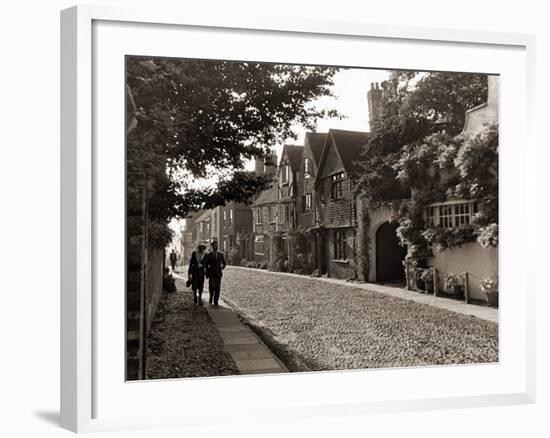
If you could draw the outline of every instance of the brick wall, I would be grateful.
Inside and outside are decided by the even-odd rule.
[[[134,213],[128,212],[127,223],[127,263],[126,292],[126,376],[127,380],[135,380],[143,378],[143,363],[142,359],[143,345],[143,336],[144,328],[142,314],[143,316],[143,301],[145,282],[145,268],[146,264],[144,256],[145,252],[145,243],[143,225],[143,217],[137,212]]]

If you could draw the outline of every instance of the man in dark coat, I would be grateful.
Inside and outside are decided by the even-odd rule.
[[[178,258],[178,256],[174,249],[173,248],[169,256],[171,267],[173,272],[175,270],[176,262]]]
[[[212,244],[212,250],[205,258],[206,275],[209,280],[209,303],[217,306],[219,301],[221,282],[223,270],[226,266],[226,262],[223,253],[218,251],[218,244],[215,240]]]
[[[191,287],[193,291],[194,299],[194,303],[198,303],[202,307],[202,294],[204,286],[205,270],[205,261],[206,255],[205,253],[206,245],[198,245],[197,250],[192,253],[189,264],[188,275],[188,279],[191,280]]]

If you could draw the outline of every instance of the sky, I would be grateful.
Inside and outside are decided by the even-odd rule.
[[[340,120],[335,118],[323,119],[318,120],[317,127],[317,132],[326,132],[330,129],[338,129],[364,131],[369,131],[369,119],[368,110],[367,93],[370,88],[371,83],[380,82],[388,78],[390,72],[386,70],[364,69],[355,69],[340,70],[333,78],[334,85],[332,87],[334,97],[322,97],[312,102],[317,108],[331,109],[335,109],[346,118]],[[285,143],[303,145],[306,131],[302,126],[297,125],[292,129],[298,136],[297,140],[290,139]],[[279,158],[283,144],[279,144],[275,149]],[[253,165],[249,164],[247,168],[253,168]]]
[[[367,93],[372,83],[381,82],[389,77],[389,70],[361,69],[353,69],[341,70],[334,75],[332,90],[335,97],[323,97],[311,102],[319,108],[335,109],[346,118],[340,120],[335,118],[318,120],[317,127],[317,132],[326,132],[330,129],[338,129],[364,131],[369,131],[369,121]],[[306,131],[303,126],[295,125],[292,130],[299,136],[297,140],[290,139],[285,143],[303,145]],[[203,186],[213,184],[214,180],[205,181],[196,181],[194,186]],[[173,221],[170,226],[175,230],[179,229],[179,222]],[[246,165],[247,170],[252,170],[254,166],[253,160]],[[276,146],[277,154],[279,158],[283,144]]]

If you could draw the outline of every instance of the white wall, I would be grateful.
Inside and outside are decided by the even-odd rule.
[[[470,297],[474,299],[485,300],[485,295],[480,288],[480,281],[485,278],[496,276],[498,275],[498,249],[494,248],[483,249],[477,242],[470,242],[457,247],[434,253],[434,257],[429,258],[428,264],[435,267],[440,272],[440,283],[444,281],[444,276],[450,273],[458,273],[469,272]],[[439,287],[444,287],[442,283]]]
[[[74,436],[57,428],[59,397],[59,61],[59,9],[74,5],[74,0],[4,1],[0,18],[2,65],[0,69],[0,119],[2,123],[1,139],[0,180],[2,207],[0,257],[2,304],[0,323],[2,345],[0,407],[2,414],[0,434],[7,437],[35,437]],[[515,2],[466,0],[444,4],[440,0],[390,1],[317,0],[313,1],[278,0],[273,2],[235,0],[230,2],[208,0],[201,2],[174,0],[93,0],[97,4],[158,7],[169,6],[204,11],[205,16],[216,13],[229,18],[241,14],[289,15],[314,20],[338,20],[454,28],[537,33],[538,56],[537,122],[541,133],[547,131],[550,67],[550,31],[545,2],[534,0]],[[538,405],[398,414],[372,414],[367,417],[315,418],[300,423],[284,417],[276,424],[266,424],[255,418],[244,424],[232,424],[222,427],[210,424],[187,430],[174,430],[109,433],[106,437],[117,437],[246,436],[279,437],[309,436],[326,437],[339,436],[430,437],[537,437],[550,436],[548,417],[550,411],[549,356],[549,319],[546,315],[550,306],[547,280],[541,278],[537,303],[539,327],[538,343]],[[550,174],[545,170],[550,158],[546,135],[541,135],[539,142],[538,174],[541,200],[549,198]],[[548,234],[541,234],[538,248],[527,254],[535,272],[548,273],[547,250],[550,246]],[[537,206],[540,219],[550,217],[547,203],[540,202]]]

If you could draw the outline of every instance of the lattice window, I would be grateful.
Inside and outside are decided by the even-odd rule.
[[[334,230],[334,258],[337,260],[346,260],[346,247],[345,230]]]
[[[332,176],[331,179],[331,198],[334,199],[339,199],[343,198],[343,187],[344,173],[339,173],[337,174]]]
[[[305,211],[309,211],[312,210],[312,193],[306,193],[304,199],[304,209]]]
[[[477,211],[477,204],[473,201],[447,201],[449,202],[432,204],[426,207],[424,214],[425,222],[427,227],[435,227],[437,226],[445,228],[465,227],[471,224],[474,216]]]
[[[470,224],[470,218],[471,216],[470,209],[471,211],[470,204],[456,204],[454,207],[455,226],[458,227],[465,226]]]
[[[453,210],[454,210],[452,205],[442,205],[440,206],[439,207],[439,226],[443,227],[444,228],[451,228],[454,226],[453,221]]]
[[[310,158],[305,158],[304,163],[304,178],[306,179],[310,178],[312,170],[311,167],[311,162]]]
[[[256,236],[255,239],[254,244],[254,248],[255,254],[262,255],[264,255],[265,250],[264,237],[265,236]]]

